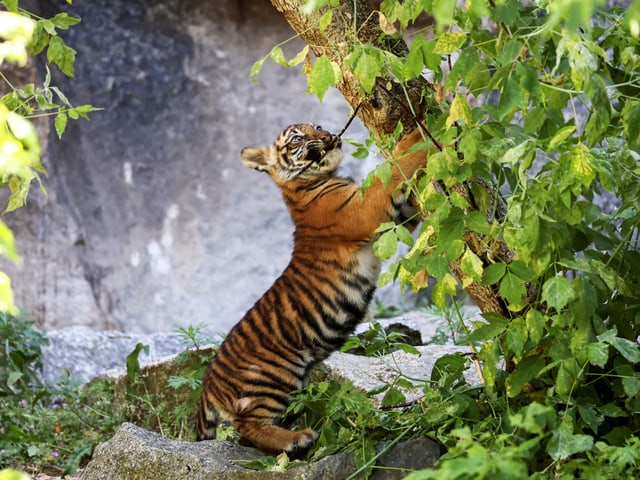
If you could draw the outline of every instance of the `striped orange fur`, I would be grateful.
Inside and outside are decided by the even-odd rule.
[[[417,129],[399,142],[391,178],[386,186],[378,179],[362,194],[353,180],[336,177],[335,172],[342,158],[339,137],[311,124],[298,124],[287,127],[270,147],[246,147],[240,154],[246,167],[266,172],[279,187],[295,226],[293,254],[290,263],[273,285],[232,329],[212,359],[203,380],[196,430],[198,440],[215,439],[215,429],[220,421],[230,422],[239,433],[241,443],[254,446],[268,452],[294,452],[310,448],[318,434],[311,429],[292,431],[280,426],[282,414],[290,402],[290,392],[302,388],[311,368],[341,346],[365,315],[375,289],[381,264],[373,252],[374,232],[382,222],[402,220],[403,202],[395,189],[426,163],[426,152],[402,153],[422,138]]]

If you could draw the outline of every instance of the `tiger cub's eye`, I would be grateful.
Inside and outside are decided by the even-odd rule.
[[[291,140],[292,143],[299,143],[303,141],[303,137],[299,135],[296,135],[292,137]]]

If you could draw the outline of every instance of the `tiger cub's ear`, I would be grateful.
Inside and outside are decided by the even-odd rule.
[[[269,154],[270,152],[268,148],[260,147],[244,147],[241,152],[241,157],[243,165],[248,168],[260,171],[268,171],[271,167],[269,163]]]

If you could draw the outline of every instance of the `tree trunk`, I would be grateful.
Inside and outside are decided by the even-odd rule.
[[[331,22],[324,31],[320,31],[320,19],[326,9],[317,10],[308,15],[301,11],[306,0],[272,0],[272,4],[282,14],[293,29],[306,42],[317,57],[325,55],[339,66],[342,74],[337,87],[354,110],[359,104],[358,115],[366,127],[376,135],[393,133],[399,121],[404,125],[404,135],[415,129],[427,110],[425,91],[434,90],[423,77],[413,80],[404,87],[388,78],[377,80],[371,95],[365,96],[357,78],[343,60],[351,53],[350,46],[357,40],[400,55],[408,51],[406,43],[395,38],[392,43],[384,43],[378,13],[373,11],[367,0],[340,0],[340,4],[334,11]],[[480,285],[475,282],[467,286],[466,291],[483,312],[494,312],[509,317],[509,313],[493,286]],[[489,252],[478,251],[475,233],[467,236],[467,245],[482,259],[486,259]],[[455,185],[455,190],[472,200],[472,195],[467,185]],[[458,260],[451,263],[452,272],[460,279],[464,276]],[[499,249],[506,252],[507,257],[512,256],[504,244]],[[439,149],[436,139],[432,139]]]

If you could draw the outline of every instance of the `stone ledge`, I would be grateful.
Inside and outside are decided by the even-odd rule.
[[[356,472],[354,454],[346,453],[329,456],[315,462],[281,472],[249,470],[239,465],[242,461],[255,460],[265,455],[257,449],[239,446],[227,441],[216,440],[196,443],[172,440],[125,422],[110,440],[97,447],[90,462],[84,470],[79,480],[176,480],[180,479],[197,480],[276,479],[281,480],[308,480],[343,479]],[[440,447],[434,442],[425,438],[400,443],[381,456],[378,462],[378,467],[369,478],[374,480],[401,479],[413,470],[431,467],[440,456]]]

